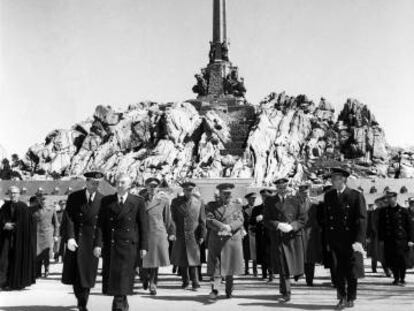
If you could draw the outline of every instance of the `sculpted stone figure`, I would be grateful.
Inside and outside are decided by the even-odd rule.
[[[199,74],[196,74],[195,77],[197,81],[197,84],[192,88],[193,92],[199,95],[199,96],[203,96],[207,95],[208,85],[207,87],[207,82],[206,78]]]

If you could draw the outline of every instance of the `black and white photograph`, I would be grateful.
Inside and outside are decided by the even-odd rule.
[[[193,311],[320,310],[403,311],[414,310],[414,101],[414,0],[0,0],[0,311]]]

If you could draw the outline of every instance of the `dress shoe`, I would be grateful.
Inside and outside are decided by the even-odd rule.
[[[217,299],[218,297],[218,291],[214,289],[210,292],[209,297],[209,299]]]
[[[150,295],[157,295],[157,292],[156,288],[151,288],[150,291]]]
[[[181,289],[187,289],[189,287],[189,283],[190,282],[186,281],[184,282],[183,282],[181,287],[183,288]]]
[[[233,297],[232,292],[233,291],[226,291],[226,298],[232,298]]]
[[[146,290],[148,289],[148,281],[143,281],[143,289]]]
[[[341,299],[338,303],[335,308],[337,310],[342,310],[346,308],[347,304],[345,300],[346,299]]]
[[[400,280],[399,285],[404,286],[406,285],[406,281],[404,280]]]
[[[196,291],[200,288],[200,284],[197,282],[193,282],[192,284],[192,288],[195,292]]]
[[[290,294],[283,294],[283,296],[281,297],[279,301],[282,303],[286,303],[290,301],[291,299],[291,298]]]
[[[348,302],[347,300],[346,307],[349,308],[353,308],[354,306],[354,301],[353,300],[349,300]]]
[[[395,280],[390,284],[394,285],[398,285],[401,283],[397,280]]]

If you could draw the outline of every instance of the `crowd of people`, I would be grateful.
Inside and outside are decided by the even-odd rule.
[[[389,190],[378,196],[377,200],[367,208],[363,192],[347,187],[349,172],[340,168],[331,168],[331,184],[324,187],[323,201],[310,196],[311,184],[305,183],[292,190],[286,177],[276,180],[274,188],[265,188],[245,195],[246,204],[233,197],[234,183],[218,183],[214,201],[205,202],[192,181],[181,184],[182,192],[172,199],[160,189],[161,182],[156,178],[147,178],[144,189],[135,194],[131,192],[131,178],[124,173],[116,177],[116,193],[105,196],[97,190],[104,175],[98,171],[85,173],[85,188],[69,194],[66,201],[60,201],[54,206],[45,205],[45,196],[41,192],[30,198],[28,205],[20,200],[20,189],[13,185],[9,190],[10,198],[0,208],[0,287],[4,290],[22,289],[35,283],[37,277],[48,277],[50,259],[63,258],[62,283],[72,285],[79,311],[87,310],[90,289],[95,286],[100,258],[102,259],[102,293],[113,297],[112,310],[129,310],[127,295],[132,295],[135,281],[139,278],[144,289],[157,296],[158,268],[173,265],[173,273],[178,272],[182,280],[181,288],[197,291],[203,278],[201,266],[207,264],[207,276],[212,285],[208,298],[214,300],[219,297],[219,284],[225,282],[225,296],[231,298],[235,287],[234,276],[245,274],[272,282],[279,275],[280,303],[288,303],[291,299],[291,283],[304,276],[307,286],[314,286],[315,264],[322,264],[330,271],[332,286],[336,288],[338,301],[337,309],[352,308],[357,298],[358,279],[364,276],[364,258],[366,250],[372,262],[372,272],[377,273],[377,262],[381,263],[385,277],[393,277],[392,285],[404,287],[406,270],[414,265],[414,198],[409,200],[409,208],[400,206],[397,201],[398,194]],[[256,204],[260,195],[261,204]]]

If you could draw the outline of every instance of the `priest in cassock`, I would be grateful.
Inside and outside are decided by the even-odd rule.
[[[9,190],[10,200],[5,202],[0,210],[0,288],[10,290],[20,290],[35,283],[35,266],[36,244],[36,228],[31,210],[25,203],[19,200],[20,196],[20,189],[13,185]]]

